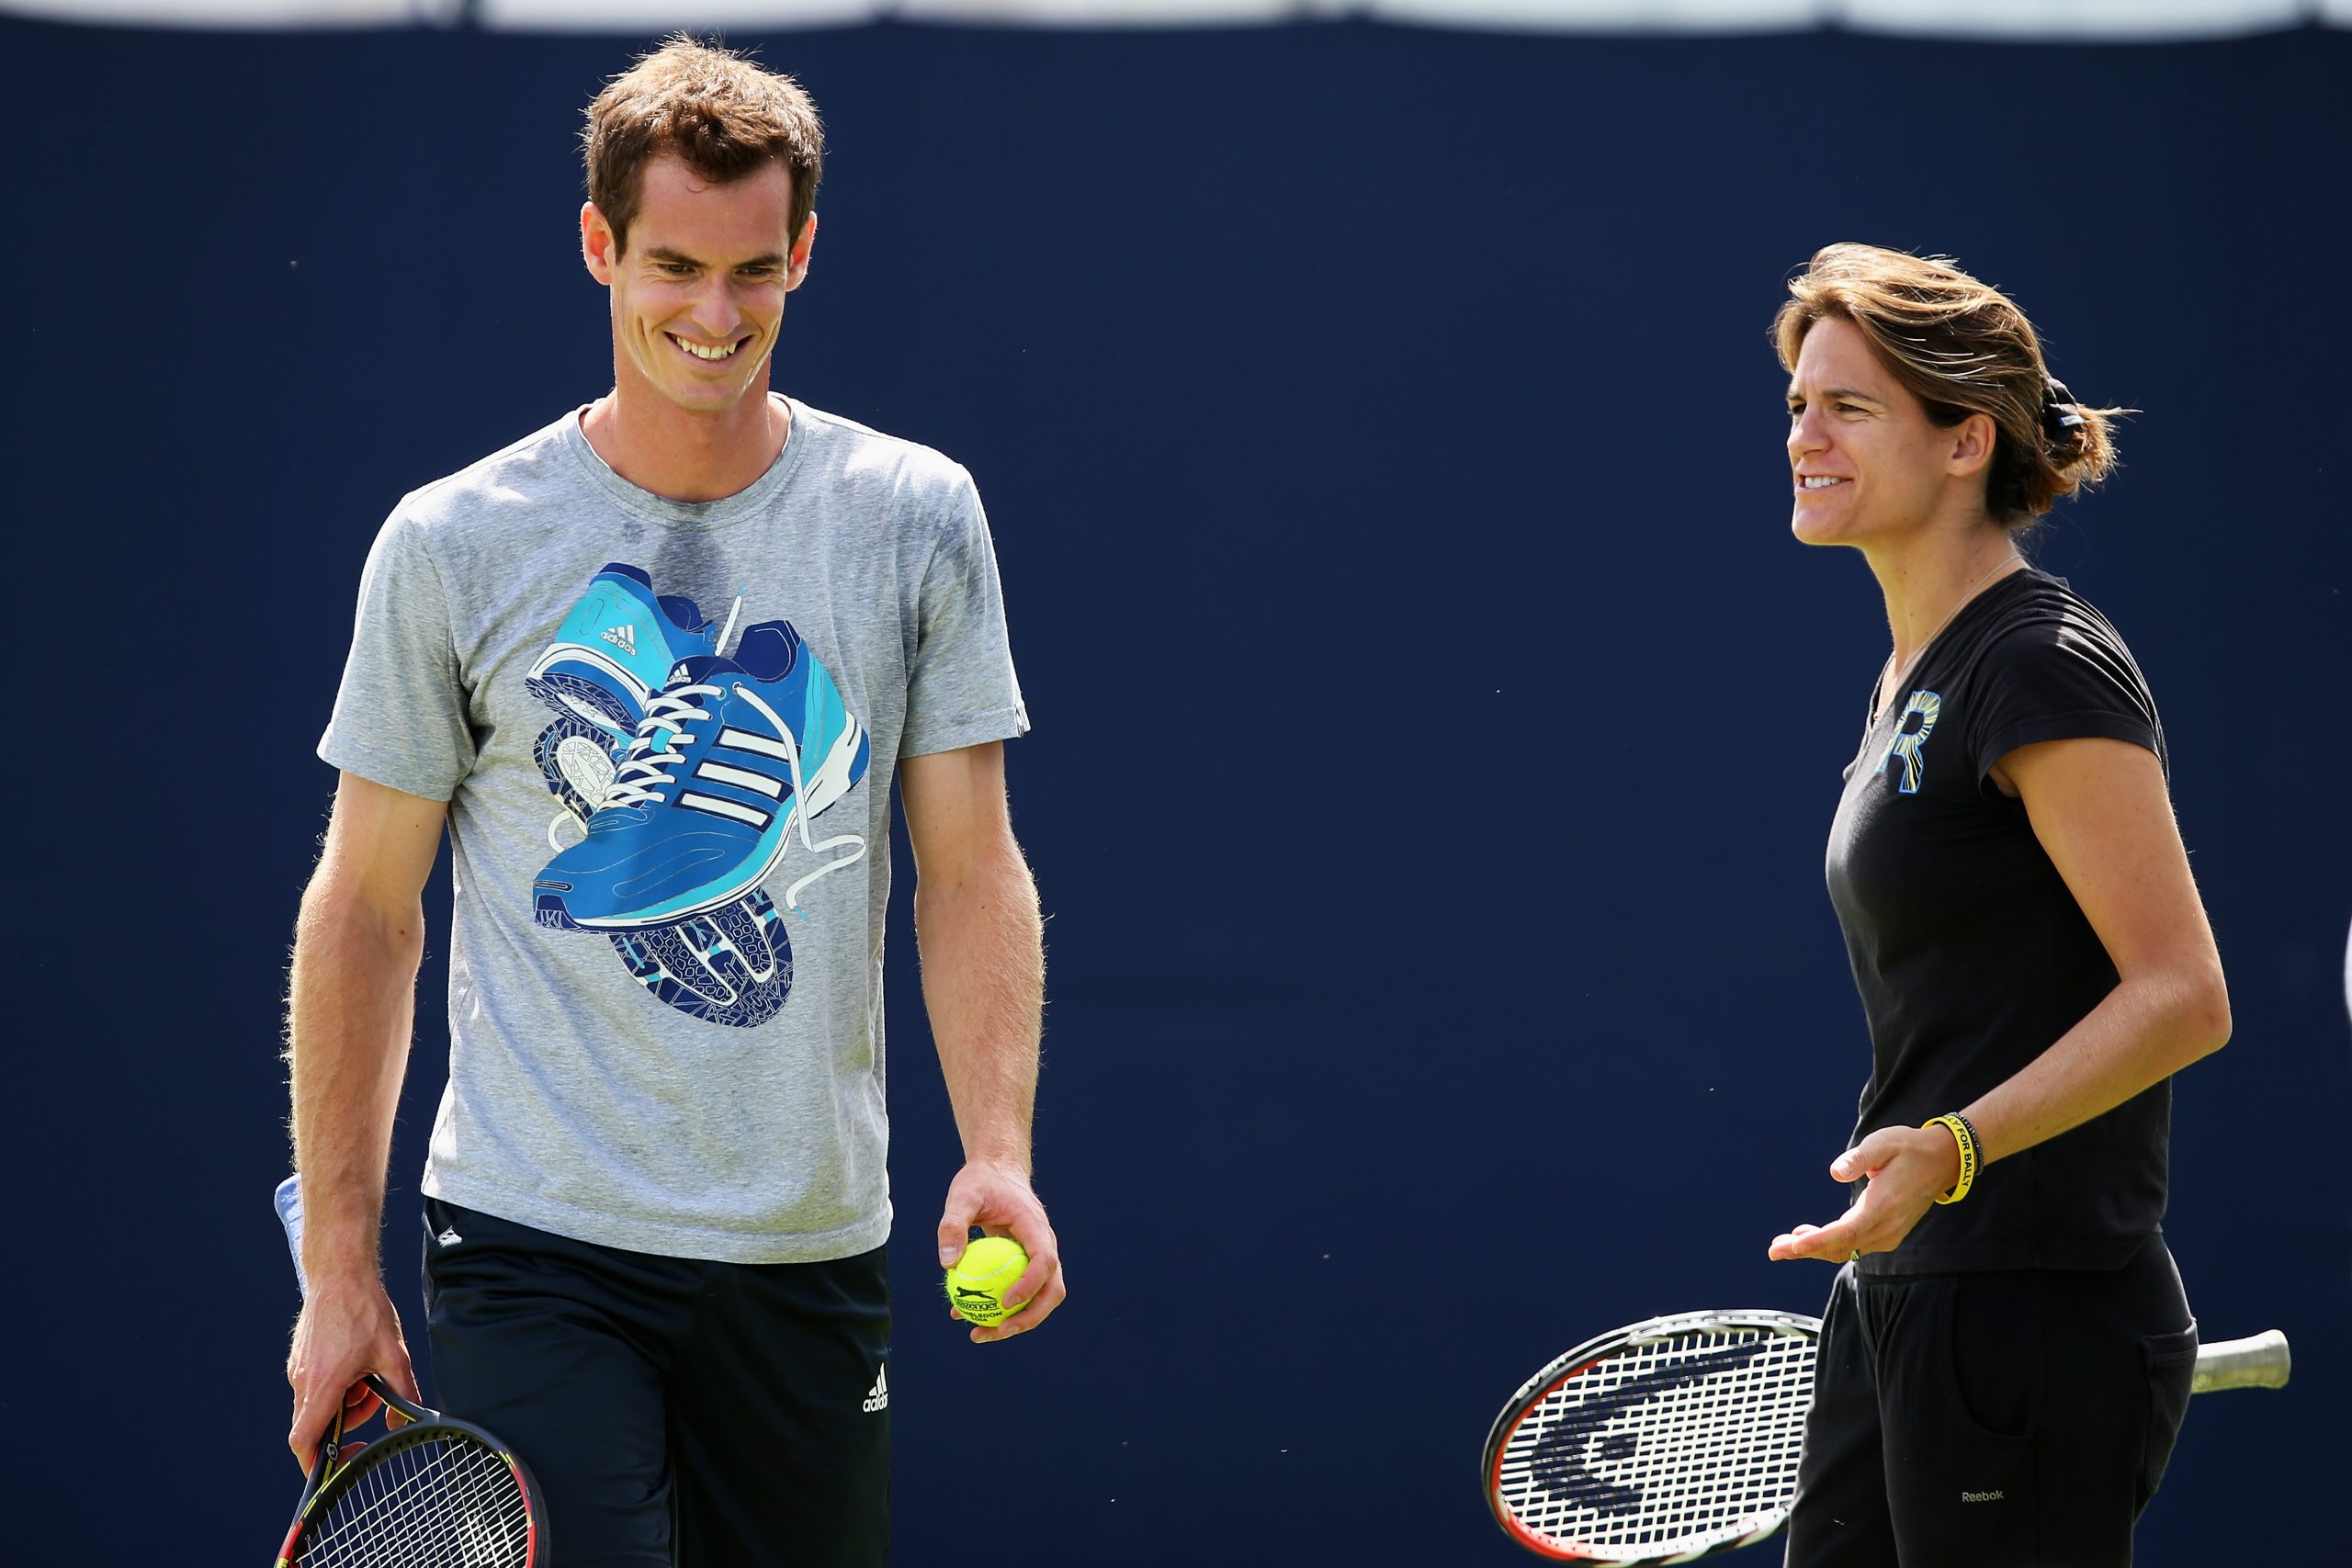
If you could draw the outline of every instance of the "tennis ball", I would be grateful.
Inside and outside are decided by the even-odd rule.
[[[1021,1277],[1028,1266],[1028,1256],[1017,1242],[1006,1237],[985,1236],[969,1243],[956,1263],[945,1272],[945,1291],[949,1303],[967,1321],[978,1325],[992,1325],[1012,1315],[1004,1302],[1004,1294]]]

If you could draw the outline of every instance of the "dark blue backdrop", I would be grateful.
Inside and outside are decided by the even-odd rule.
[[[2301,1351],[2293,1389],[2200,1402],[2142,1540],[2143,1562],[2270,1558],[2321,1540],[2308,1515],[2339,1469],[2347,1309],[2347,1036],[2336,976],[2352,887],[2342,810],[2352,754],[2332,697],[2346,665],[2345,210],[2352,34],[2311,32],[2189,48],[2003,48],[1820,36],[1676,41],[1450,35],[1358,26],[1096,37],[883,27],[768,39],[825,106],[836,143],[813,277],[787,321],[780,384],[966,460],[990,502],[1036,734],[1012,749],[1015,810],[1049,908],[1053,976],[1038,1178],[1066,1241],[1075,1295],[1048,1333],[982,1353],[928,1304],[930,1231],[956,1152],[900,919],[893,941],[901,1320],[893,1373],[902,1561],[939,1563],[961,1542],[1032,1564],[1512,1562],[1473,1486],[1485,1424],[1519,1378],[1575,1339],[1636,1315],[1711,1304],[1817,1309],[1828,1271],[1765,1262],[1774,1230],[1823,1217],[1867,1046],[1819,874],[1820,842],[1885,629],[1861,563],[1789,542],[1777,371],[1762,335],[1787,272],[1832,238],[1945,250],[2018,294],[2083,395],[2138,406],[2111,492],[2066,513],[2037,547],[2124,628],[2165,705],[2180,819],[2231,969],[2237,1042],[2179,1085],[2171,1233],[2209,1335],[2284,1326]],[[25,587],[5,623],[28,685],[17,725],[13,1235],[1,1389],[21,1552],[142,1563],[167,1512],[185,1561],[254,1561],[292,1497],[279,1363],[294,1296],[265,1196],[285,1164],[276,1038],[287,935],[333,780],[309,754],[338,676],[359,562],[391,502],[609,385],[601,297],[575,258],[575,115],[624,43],[469,34],[166,37],[0,23],[9,90],[8,540]],[[440,1077],[443,888],[395,1167],[392,1273],[413,1326],[414,1180]],[[203,1414],[225,1425],[187,1454],[170,1434]],[[119,1483],[148,1461],[167,1471],[146,1502]]]

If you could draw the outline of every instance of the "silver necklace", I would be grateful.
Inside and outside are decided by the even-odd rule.
[[[1984,584],[2011,562],[2019,561],[2023,558],[2013,551],[1971,584],[1953,606],[1892,677],[1892,684],[1898,688],[1935,639]],[[1894,654],[1891,648],[1874,692],[1871,723],[1874,726],[1883,712],[1890,682],[1888,671],[1894,665]]]

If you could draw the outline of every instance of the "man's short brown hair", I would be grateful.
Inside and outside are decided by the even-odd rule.
[[[614,231],[616,252],[626,250],[628,229],[639,208],[645,165],[664,155],[679,156],[697,177],[719,186],[741,179],[772,161],[784,163],[790,175],[789,243],[797,243],[812,210],[822,167],[823,131],[814,102],[792,77],[761,69],[745,55],[679,32],[607,83],[587,110],[582,140],[588,194]]]

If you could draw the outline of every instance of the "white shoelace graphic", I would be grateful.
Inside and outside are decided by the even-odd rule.
[[[707,720],[714,715],[689,699],[698,694],[721,696],[720,688],[705,683],[674,687],[652,696],[628,750],[618,765],[602,805],[605,807],[663,803],[662,787],[673,783],[668,769],[686,760],[674,747],[689,720]]]
[[[729,642],[734,632],[748,588],[748,583],[740,585],[727,619],[712,649],[712,653],[723,655],[729,651]]]

